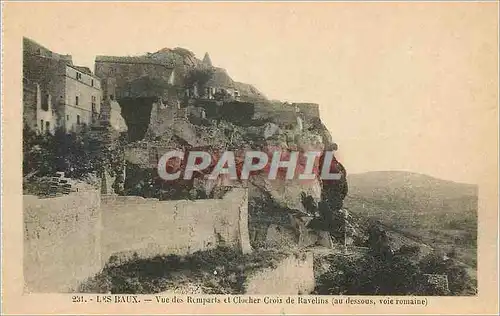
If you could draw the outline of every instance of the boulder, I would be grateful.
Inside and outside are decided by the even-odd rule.
[[[319,203],[321,196],[321,185],[318,179],[310,180],[284,180],[280,179],[272,180],[268,179],[267,176],[255,176],[250,178],[249,183],[249,196],[257,196],[262,195],[264,191],[268,193],[273,201],[280,207],[305,213],[308,212],[303,204],[303,196],[310,197],[314,202]]]

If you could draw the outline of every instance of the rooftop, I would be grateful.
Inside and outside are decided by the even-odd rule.
[[[78,66],[73,65],[72,67],[82,72],[83,73],[85,73],[89,75],[92,75],[92,72],[88,67]]]
[[[72,64],[67,64],[67,66],[77,70],[88,75],[93,77],[98,78],[88,67],[81,66],[77,66]]]

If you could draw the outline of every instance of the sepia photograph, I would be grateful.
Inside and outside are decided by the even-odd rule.
[[[4,7],[4,35],[13,38],[2,63],[3,83],[19,89],[12,105],[2,95],[2,196],[16,196],[8,210],[2,205],[3,244],[9,241],[19,254],[19,275],[13,280],[24,298],[40,294],[69,295],[66,304],[101,308],[103,303],[127,305],[147,304],[259,306],[281,305],[281,314],[294,313],[295,306],[324,308],[323,313],[348,312],[343,306],[427,306],[433,297],[458,297],[490,300],[483,308],[498,308],[497,287],[498,251],[498,2],[269,2],[165,2],[10,3]],[[18,215],[6,230],[6,211]],[[10,63],[5,59],[10,53],[19,55]],[[8,149],[17,162],[3,157]],[[2,261],[16,263],[3,252]]]

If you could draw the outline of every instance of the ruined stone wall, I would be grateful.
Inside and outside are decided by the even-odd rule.
[[[306,122],[309,122],[320,118],[319,105],[314,103],[285,103],[277,101],[263,101],[259,102],[255,102],[255,108],[254,119],[270,119],[274,122],[282,126],[295,125],[297,116],[300,116],[304,118]]]
[[[166,65],[141,62],[109,62],[96,60],[95,65],[95,75],[103,79],[116,78],[115,82],[117,91],[121,91],[126,87],[128,82],[146,76],[161,79],[167,82],[171,81],[172,71],[172,67]]]
[[[24,196],[23,200],[24,220],[24,254],[23,263],[25,286],[25,290],[29,292],[68,292],[88,277],[98,272],[101,267],[100,252],[100,217],[99,212],[100,196],[98,190],[82,191],[59,197],[43,199],[33,196]]]
[[[307,118],[318,118],[320,117],[319,106],[318,104],[312,103],[293,103],[292,106],[297,106],[301,114],[302,114]]]
[[[103,196],[102,211],[103,230],[102,235],[102,259],[104,264],[113,255],[119,255],[127,257],[136,253],[141,257],[149,257],[161,254],[174,254],[183,255],[197,251],[210,249],[219,246],[225,246],[236,247],[245,252],[251,251],[248,235],[247,193],[246,189],[234,189],[221,199],[186,201],[161,201],[139,197]]]
[[[296,121],[297,113],[294,106],[280,102],[273,101],[269,102],[265,101],[255,102],[254,113],[254,119],[268,119],[277,124],[281,127],[285,127],[288,125],[295,125]]]
[[[26,82],[23,82],[23,123],[27,125],[31,130],[36,131],[37,129],[37,110],[38,106],[39,92],[38,94],[39,89],[37,85],[33,83],[30,83],[26,78]]]
[[[62,103],[63,105],[66,97],[65,84],[65,75],[67,61],[63,60],[58,60],[50,58],[27,54],[23,54],[23,77],[31,82],[38,83],[41,95],[42,96],[50,95],[50,108],[59,111]],[[56,118],[60,121],[63,117]]]
[[[59,197],[43,199],[33,196],[24,196],[24,254],[23,263],[25,287],[26,292],[60,293],[73,291],[85,280],[98,272],[113,254],[125,259],[136,253],[142,257],[153,257],[160,254],[177,254],[181,255],[222,246],[235,247],[246,253],[251,251],[248,233],[248,198],[246,189],[234,189],[221,199],[186,201],[162,201],[131,196],[101,196],[98,190],[89,190],[85,191],[81,191]]]
[[[117,101],[106,98],[103,103],[101,109],[99,116],[99,120],[102,125],[109,125],[113,129],[119,133],[126,132],[128,128],[124,119],[121,114],[121,107]]]
[[[177,114],[177,107],[170,105],[165,105],[155,102],[152,106],[151,112],[150,121],[147,132],[151,137],[155,137],[160,136],[166,133],[171,130],[174,123],[175,118]]]
[[[39,100],[37,100],[37,107],[36,116],[38,129],[40,133],[47,132],[54,133],[58,118],[56,109],[53,108],[52,95],[45,93],[44,96],[39,97]],[[37,92],[40,92],[39,88]],[[40,95],[40,93],[37,94]]]

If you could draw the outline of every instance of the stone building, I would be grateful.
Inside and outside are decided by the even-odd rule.
[[[24,37],[23,44],[23,106],[25,113],[24,117],[26,125],[38,132],[53,132],[56,127],[62,127],[66,132],[77,131],[84,125],[90,125],[95,122],[99,115],[102,98],[100,79],[93,74],[89,68],[73,65],[71,55],[61,55],[53,52],[30,39]]]
[[[315,103],[293,103],[292,106],[294,106],[297,113],[299,113],[304,116],[304,117],[309,119],[314,118],[320,118],[319,105]]]
[[[51,105],[51,97],[48,93],[42,99],[40,85],[27,79],[23,79],[23,122],[25,126],[38,133],[53,133],[56,126],[56,115],[55,110]]]
[[[96,122],[99,115],[102,99],[102,93],[100,85],[100,79],[92,74],[89,68],[72,66],[66,66],[65,89],[65,101],[64,112],[66,131],[74,130],[83,124],[89,125]]]
[[[215,67],[212,63],[211,56],[207,53],[205,53],[203,60],[200,61],[195,68],[199,70],[211,70],[211,77],[205,82],[201,84],[197,82],[191,86],[185,86],[185,96],[192,99],[213,100],[217,99],[227,101],[258,102],[267,102],[267,97],[252,85],[246,83],[234,81],[225,69],[220,67]]]
[[[213,66],[211,59],[208,53],[206,53],[202,61],[201,67],[210,69],[212,70],[212,74],[209,80],[200,87],[199,86],[198,93],[199,97],[206,99],[214,99],[220,96],[226,96],[232,99],[239,100],[239,92],[236,87],[236,84],[231,77],[230,77],[225,69]]]
[[[97,56],[95,60],[95,74],[107,82],[106,97],[119,100],[123,98],[135,97],[141,94],[141,97],[152,96],[157,96],[164,92],[159,90],[163,86],[161,83],[172,86],[176,83],[176,71],[174,62],[168,58],[160,58],[160,56],[152,54],[144,56],[125,57],[117,56]]]
[[[255,87],[253,85],[241,82],[236,82],[235,80],[234,85],[235,83],[235,88],[238,92],[238,97],[240,101],[247,102],[258,102],[265,101],[267,100],[266,96]]]
[[[146,134],[150,121],[152,110],[155,104],[175,109],[179,109],[180,101],[179,97],[182,93],[183,63],[180,55],[173,50],[163,49],[155,53],[150,53],[140,56],[97,56],[95,60],[95,74],[102,79],[103,85],[104,105],[115,102],[120,105],[122,115],[128,127],[128,136],[131,141],[142,139]]]

